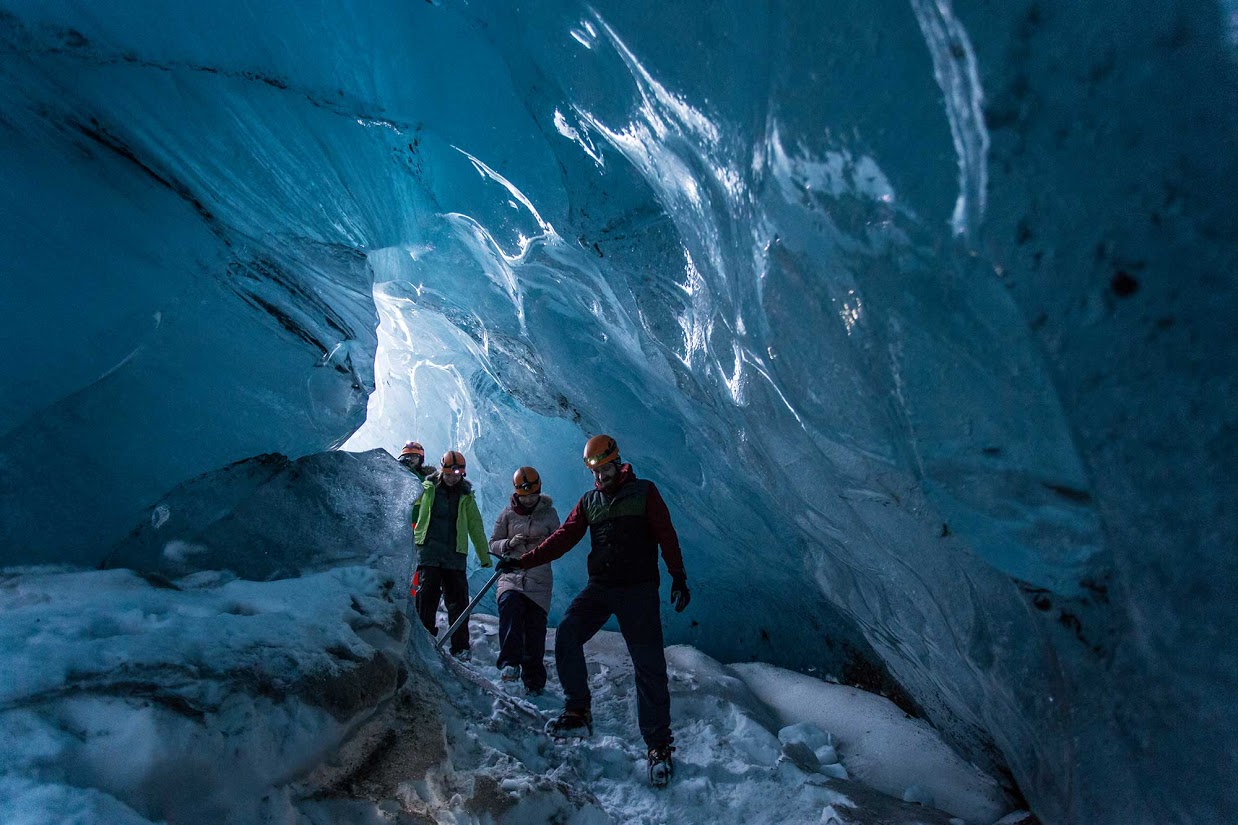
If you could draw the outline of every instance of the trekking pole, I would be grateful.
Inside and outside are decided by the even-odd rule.
[[[435,649],[441,651],[441,648],[462,623],[466,622],[471,612],[492,586],[502,574],[497,570],[478,593],[472,599],[458,618],[453,622],[444,635],[435,642]],[[498,559],[503,560],[502,555]]]

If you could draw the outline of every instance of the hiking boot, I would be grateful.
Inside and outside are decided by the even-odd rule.
[[[649,782],[656,787],[662,787],[668,784],[673,774],[673,766],[671,754],[675,747],[668,744],[649,748],[648,753],[648,762]]]
[[[464,663],[471,662],[471,651],[468,649],[458,651],[451,653],[459,662]]]
[[[503,682],[512,682],[517,681],[520,677],[521,671],[519,665],[509,665],[502,668],[500,672],[500,680]]]
[[[571,737],[582,737],[591,735],[593,731],[591,710],[586,709],[582,710],[572,709],[565,709],[558,718],[550,721],[546,727],[546,732],[554,736]]]

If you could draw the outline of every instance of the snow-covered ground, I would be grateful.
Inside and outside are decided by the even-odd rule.
[[[482,615],[471,621],[474,659],[466,668],[450,665],[402,615],[407,608],[392,577],[361,567],[349,567],[261,584],[218,573],[200,573],[172,582],[123,570],[9,569],[0,577],[0,821],[7,823],[491,823],[826,823],[992,823],[1008,810],[998,785],[958,759],[923,723],[907,718],[885,699],[764,665],[724,666],[689,646],[668,648],[676,742],[676,776],[666,789],[650,788],[637,724],[631,667],[619,634],[603,631],[587,648],[595,706],[595,735],[581,742],[554,742],[540,730],[563,702],[552,667],[547,693],[529,700],[519,686],[496,683],[496,620]]]
[[[669,787],[657,790],[647,784],[644,750],[637,728],[632,669],[620,634],[603,630],[586,648],[594,698],[594,737],[576,743],[549,742],[530,725],[528,731],[501,724],[490,730],[483,723],[470,732],[480,741],[515,758],[534,773],[567,777],[585,787],[611,822],[713,825],[720,822],[767,823],[899,823],[994,822],[1010,809],[998,784],[957,757],[923,722],[910,718],[885,698],[762,664],[725,666],[688,645],[668,648],[675,744],[675,778]],[[476,616],[472,622],[473,669],[496,684],[497,624],[493,616]],[[562,707],[562,697],[552,665],[547,693],[531,700],[548,720]],[[483,692],[475,696],[477,713],[506,713],[502,700]],[[518,697],[524,692],[518,685],[501,685],[502,690]],[[943,811],[902,801],[936,802]],[[872,777],[872,782],[845,781],[847,777]],[[824,720],[835,726],[833,731],[819,726]]]

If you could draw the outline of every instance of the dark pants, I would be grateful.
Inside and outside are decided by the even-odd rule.
[[[462,614],[468,602],[468,582],[466,572],[427,565],[417,567],[418,587],[415,599],[416,611],[421,622],[432,635],[437,636],[436,614],[441,596],[446,606],[450,625]],[[468,623],[464,621],[452,636],[449,647],[453,654],[470,648]]]
[[[500,669],[510,665],[520,665],[523,684],[530,690],[543,690],[547,676],[544,661],[547,624],[547,612],[521,592],[507,590],[498,599],[500,649],[497,664]]]
[[[624,586],[607,586],[590,582],[571,604],[557,630],[555,650],[557,672],[566,696],[566,708],[582,710],[590,708],[591,702],[583,645],[596,634],[612,615],[616,617],[634,666],[639,726],[646,745],[651,748],[671,743],[669,690],[661,624],[658,585],[653,583]]]

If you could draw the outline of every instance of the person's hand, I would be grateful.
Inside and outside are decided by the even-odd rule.
[[[672,577],[672,585],[670,595],[670,602],[674,607],[676,612],[681,612],[686,608],[690,601],[691,596],[686,581],[686,576],[681,575]]]
[[[510,557],[501,557],[497,563],[496,571],[500,573],[509,573],[521,571],[520,561],[516,558]]]
[[[508,539],[508,547],[511,549],[517,549],[527,544],[529,539],[525,534],[517,534]]]

